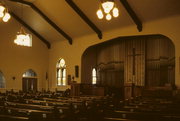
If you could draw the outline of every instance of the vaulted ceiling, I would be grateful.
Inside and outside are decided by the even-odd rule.
[[[131,25],[137,25],[137,31],[143,31],[143,23],[157,19],[164,18],[170,16],[177,15],[175,14],[180,14],[180,0],[114,0],[118,7],[120,12],[119,18],[113,18],[112,20],[108,21],[104,19],[100,20],[96,17],[96,12],[99,8],[100,0],[2,0],[6,5],[14,18],[41,39],[47,46],[49,48],[52,43],[58,41],[62,41],[67,40],[67,43],[73,44],[74,39],[83,36],[93,34],[95,33],[99,39],[103,38],[103,32]]]

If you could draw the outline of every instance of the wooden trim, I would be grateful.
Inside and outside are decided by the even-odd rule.
[[[104,63],[102,62],[97,65],[98,66],[102,65],[115,64],[120,64],[125,62],[123,61],[111,61],[107,63]]]
[[[160,56],[159,58],[155,59],[146,59],[147,62],[152,61],[158,61],[165,60],[169,60],[169,58],[167,57]]]
[[[47,17],[40,9],[36,7],[33,3],[22,0],[10,0],[8,1],[17,2],[28,5],[29,6],[36,12],[47,22],[56,30],[63,36],[68,40],[69,44],[73,45],[72,44],[72,38],[67,34],[59,27],[51,20],[49,20],[51,19]]]
[[[49,50],[51,48],[51,44],[37,32],[34,30],[26,23],[15,14],[16,13],[10,12],[11,16],[13,17],[20,23],[24,26],[35,35],[44,43],[45,43]]]
[[[102,40],[102,33],[96,25],[89,19],[77,5],[71,0],[65,0],[72,9],[89,25],[90,28],[91,26],[91,30],[92,28],[94,32],[96,32],[100,40],[101,38]]]
[[[27,78],[38,79],[38,77],[36,76],[34,77],[21,77],[23,78]]]
[[[178,61],[179,67],[179,76],[180,74],[180,56],[179,59],[179,63]]]
[[[134,22],[137,26],[138,31],[141,32],[143,27],[142,24],[142,23],[138,17],[129,4],[127,0],[120,0],[120,1],[130,16]]]

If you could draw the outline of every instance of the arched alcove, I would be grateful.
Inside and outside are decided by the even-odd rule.
[[[159,87],[171,87],[175,86],[175,49],[174,45],[170,39],[165,36],[161,35],[142,35],[144,36],[121,37],[116,38],[90,47],[86,49],[82,56],[82,74],[81,83],[92,84],[92,79],[91,77],[93,68],[96,68],[97,72],[97,84],[99,85],[106,86],[114,88],[120,88],[127,83],[132,83],[136,85],[136,86],[140,86],[148,88]]]

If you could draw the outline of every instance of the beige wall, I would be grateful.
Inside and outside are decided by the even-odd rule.
[[[180,88],[180,73],[179,69],[180,45],[179,40],[180,42],[180,33],[179,29],[180,25],[180,16],[172,16],[168,18],[161,19],[152,21],[151,22],[143,23],[143,32],[138,32],[135,25],[108,31],[104,32],[103,30],[103,39],[99,40],[96,34],[80,37],[82,38],[73,38],[73,45],[69,45],[67,40],[61,41],[56,42],[52,44],[51,50],[48,50],[45,44],[40,41],[37,37],[33,35],[33,47],[31,48],[23,47],[15,45],[13,41],[17,32],[20,28],[20,24],[12,19],[7,23],[0,22],[0,70],[3,72],[6,79],[6,88],[9,89],[18,89],[16,90],[22,89],[22,75],[27,69],[31,68],[37,73],[38,77],[38,85],[39,89],[47,88],[47,81],[45,77],[47,71],[49,72],[48,77],[50,84],[51,89],[53,90],[56,88],[63,90],[70,86],[57,87],[56,82],[56,63],[60,58],[64,58],[66,62],[67,68],[67,75],[69,74],[75,76],[75,71],[74,66],[79,64],[79,77],[74,79],[80,83],[81,81],[81,57],[84,51],[90,46],[109,40],[113,38],[124,36],[144,35],[153,34],[160,34],[164,35],[168,37],[172,40],[175,45],[176,65],[176,83]],[[14,81],[12,78],[14,75],[16,78]]]
[[[50,85],[52,89],[53,89],[57,88],[62,89],[61,87],[57,87],[56,84],[56,70],[55,66],[58,59],[60,58],[64,58],[66,62],[67,66],[67,74],[74,75],[74,66],[78,64],[80,68],[79,73],[79,78],[75,78],[76,82],[81,82],[81,57],[84,51],[90,46],[109,40],[113,38],[124,36],[144,35],[155,34],[160,34],[164,35],[168,37],[172,40],[175,45],[176,66],[176,74],[175,72],[176,84],[179,88],[180,86],[180,73],[179,69],[180,45],[180,30],[179,32],[180,24],[180,15],[178,16],[173,16],[166,18],[161,19],[152,21],[145,23],[143,23],[143,30],[142,32],[138,32],[135,25],[117,29],[105,32],[103,30],[103,39],[99,40],[96,34],[91,35],[82,37],[80,38],[74,38],[73,43],[73,45],[69,45],[67,41],[61,41],[57,42],[52,45],[52,49],[50,49],[49,60],[49,75]]]
[[[18,22],[11,18],[11,19],[8,23],[4,23],[0,20],[0,69],[3,73],[5,77],[6,81],[6,89],[8,90],[12,89],[17,90],[21,90],[22,88],[22,74],[28,69],[32,69],[37,73],[38,77],[38,89],[41,90],[42,88],[47,86],[45,82],[45,76],[47,71],[48,73],[48,50],[45,44],[34,35],[32,35],[33,41],[32,45],[33,44],[32,48],[19,46],[14,44],[13,41],[14,40],[17,33],[20,29],[20,25]],[[14,80],[12,79],[13,76],[17,78]],[[31,33],[27,30],[26,31],[27,33]],[[0,89],[1,92],[4,89]]]

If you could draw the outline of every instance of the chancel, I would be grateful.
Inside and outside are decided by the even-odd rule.
[[[0,121],[34,121],[38,120],[49,121],[125,121],[149,121],[153,120],[158,121],[180,121],[180,115],[180,46],[179,42],[180,38],[180,0],[148,0],[144,1],[134,0],[55,0],[0,0],[0,85]]]

